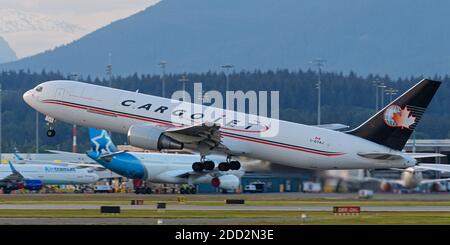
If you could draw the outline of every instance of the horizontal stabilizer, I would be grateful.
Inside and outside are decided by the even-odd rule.
[[[439,153],[403,153],[405,154],[416,159],[426,158],[437,157],[443,157],[447,156]]]
[[[332,130],[341,130],[350,128],[350,126],[338,123],[334,123],[332,124],[325,124],[315,125],[316,127]]]
[[[108,153],[100,155],[99,158],[104,159],[111,158],[111,157],[127,152],[125,151],[118,151],[116,152]]]

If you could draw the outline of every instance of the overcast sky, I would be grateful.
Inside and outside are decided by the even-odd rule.
[[[69,43],[116,20],[125,18],[131,15],[157,3],[162,0],[0,0],[0,8],[4,10],[10,9],[30,13],[42,15],[51,19],[63,21],[81,27],[80,31],[73,33],[63,33],[55,31],[37,31],[0,33],[3,38],[8,42],[10,47],[15,51],[17,56],[20,58],[36,54],[63,44]]]
[[[160,1],[161,0],[0,0],[0,4],[1,8],[22,10],[23,11],[38,13],[59,19],[68,21],[73,24],[79,25],[89,30],[94,30],[115,20],[126,17]]]

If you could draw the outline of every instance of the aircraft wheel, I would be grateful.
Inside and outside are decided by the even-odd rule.
[[[54,129],[51,129],[47,130],[47,136],[50,137],[54,137],[56,135],[56,131]]]
[[[241,167],[241,165],[239,161],[231,161],[230,164],[230,169],[233,170],[239,170]]]
[[[230,170],[230,164],[227,162],[221,162],[218,167],[220,171],[226,171]]]
[[[204,164],[205,170],[209,170],[209,171],[214,169],[215,165],[216,164],[212,161],[205,161]]]
[[[192,169],[197,172],[199,172],[203,170],[204,168],[204,164],[200,162],[194,162],[192,165]]]

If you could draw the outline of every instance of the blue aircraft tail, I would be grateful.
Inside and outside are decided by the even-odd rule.
[[[106,130],[93,128],[89,128],[89,136],[90,140],[91,150],[89,154],[94,157],[96,158],[100,156],[101,154],[106,153],[113,153],[118,151],[117,147],[115,146]]]
[[[22,174],[19,173],[21,172],[18,172],[10,161],[8,161],[8,163],[10,167],[12,174],[19,177],[23,178]]]
[[[106,131],[93,128],[89,128],[89,133],[91,148],[91,150],[87,152],[88,156],[96,161],[103,166],[112,171],[118,174],[128,178],[135,179],[146,179],[147,174],[146,169],[142,163],[137,157],[132,154],[123,151],[119,151],[113,143],[110,137]]]
[[[17,154],[19,153],[13,153],[15,157],[16,160],[21,161],[25,159],[23,158],[19,155]]]

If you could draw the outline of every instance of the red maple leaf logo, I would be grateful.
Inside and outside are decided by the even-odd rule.
[[[416,117],[412,116],[406,106],[398,112],[394,113],[392,118],[395,122],[397,127],[406,128],[408,128],[408,130],[410,126],[415,123],[415,121]]]

